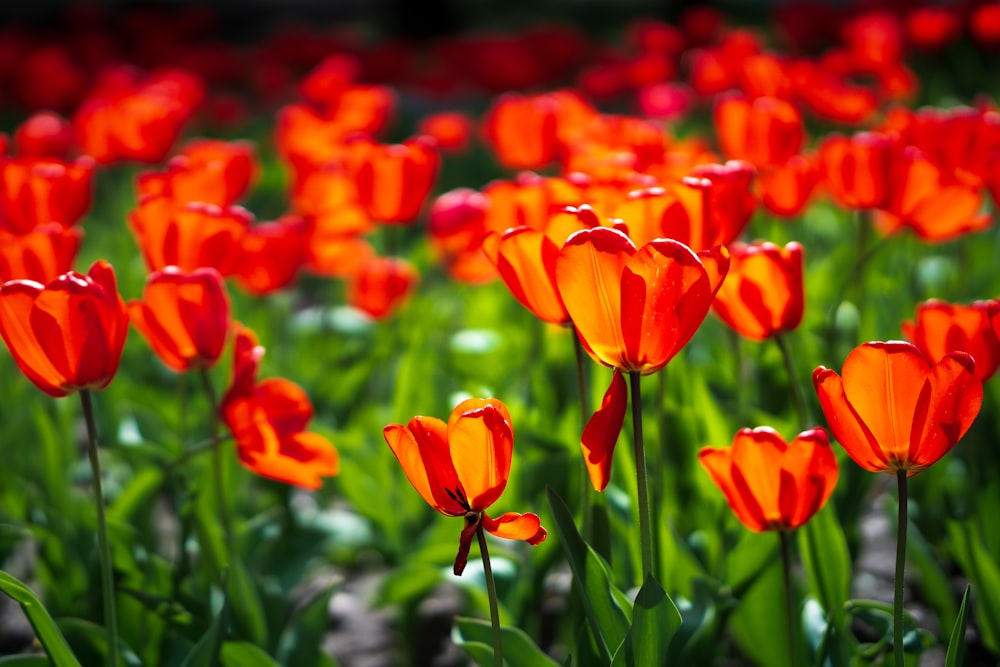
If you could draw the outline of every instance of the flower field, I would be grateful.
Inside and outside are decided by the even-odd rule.
[[[586,22],[558,16],[483,16],[468,2],[462,29],[406,38],[365,20],[228,24],[229,15],[203,7],[72,7],[43,21],[0,22],[0,373],[0,438],[6,443],[0,500],[0,666],[163,666],[730,666],[988,665],[1000,660],[1000,476],[1000,390],[991,379],[1000,365],[999,92],[1000,3],[889,3],[775,4],[765,17],[691,5],[667,18],[617,16]]]

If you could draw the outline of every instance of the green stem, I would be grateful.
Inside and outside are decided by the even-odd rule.
[[[779,533],[785,594],[786,615],[788,626],[788,634],[789,666],[794,667],[798,664],[797,657],[798,653],[797,648],[798,626],[796,620],[794,598],[791,576],[791,561],[788,531],[780,530]]]
[[[637,500],[639,516],[640,540],[643,573],[640,584],[653,574],[653,546],[648,495],[647,473],[642,428],[640,381],[641,376],[638,370],[629,372],[634,437],[633,442],[637,481]]]
[[[109,540],[102,487],[97,434],[90,391],[83,389],[80,394],[88,435],[87,448],[92,474],[92,482],[96,503],[99,553],[101,563],[104,613],[108,639],[108,664],[112,667],[117,666],[118,648],[118,635],[112,556]]]
[[[790,349],[783,334],[776,334],[774,339],[781,353],[784,363],[791,391],[793,405],[799,422],[799,427],[803,429],[807,428],[810,424],[810,418],[802,387],[798,379]]]
[[[477,531],[477,537],[484,569],[490,608],[494,653],[494,664],[498,667],[504,667],[498,603],[497,598],[495,582],[492,571],[484,529],[480,521]]]
[[[585,427],[591,415],[590,398],[586,375],[586,357],[579,334],[576,329],[571,325],[573,336],[576,364],[578,391],[579,391],[581,411],[581,429]]]
[[[232,532],[226,490],[225,462],[223,456],[222,443],[225,439],[220,437],[218,425],[219,419],[219,406],[208,368],[202,368],[199,373],[202,384],[211,408],[210,431],[210,441],[212,445],[214,482],[219,519],[223,532],[224,543],[226,551],[225,556],[227,561],[231,558],[232,550]]]
[[[903,601],[905,558],[908,516],[907,506],[908,500],[907,474],[905,470],[897,470],[898,504],[898,515],[894,594],[894,633],[893,642],[895,667],[904,667],[903,626]]]

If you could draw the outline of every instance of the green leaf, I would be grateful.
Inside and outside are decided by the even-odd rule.
[[[0,571],[0,590],[19,604],[30,622],[52,663],[56,667],[80,667],[80,664],[74,655],[61,632],[44,606],[34,594],[29,587],[19,580],[5,572]]]
[[[160,488],[163,478],[163,471],[159,468],[148,466],[136,473],[116,498],[114,503],[108,508],[107,517],[109,523],[128,523],[137,509]]]
[[[948,525],[948,533],[954,553],[965,575],[977,593],[974,617],[985,645],[994,653],[1000,652],[1000,569],[985,548],[975,525],[972,521],[957,522],[951,521]]]
[[[666,663],[671,640],[681,626],[682,618],[673,602],[653,576],[649,575],[638,592],[633,608],[633,620],[626,639],[615,657],[613,665],[623,664],[629,667],[643,667],[647,665],[662,665]]]
[[[268,631],[266,617],[259,592],[253,579],[244,565],[235,557],[230,567],[229,594],[232,599],[233,613],[234,619],[242,631],[250,641],[257,645],[266,645],[268,637]]]
[[[455,619],[452,634],[453,643],[462,648],[475,660],[483,665],[491,665],[494,657],[491,623],[478,619],[460,617]],[[555,667],[559,664],[553,660],[539,648],[529,636],[520,629],[511,627],[501,627],[502,650],[505,663],[514,667],[526,666]]]
[[[219,660],[228,624],[230,597],[226,595],[221,608],[204,634],[195,644],[181,663],[181,667],[213,667],[219,664]]]
[[[623,595],[614,585],[606,565],[590,546],[579,535],[571,514],[565,503],[550,487],[547,492],[555,523],[555,528],[565,552],[573,574],[573,580],[581,599],[587,618],[605,656],[610,661],[628,633],[630,624],[629,614],[631,610],[622,604]]]
[[[228,641],[223,644],[221,652],[221,662],[224,667],[278,667],[279,663],[260,648],[248,642],[238,641]]]
[[[798,543],[804,567],[807,573],[811,590],[828,614],[832,615],[834,625],[838,624],[844,603],[850,596],[851,564],[845,536],[832,507],[830,503],[798,530]]]
[[[37,655],[19,654],[0,658],[0,667],[51,667],[52,663],[46,655]]]
[[[952,630],[947,649],[945,667],[962,667],[964,663],[966,644],[965,638],[967,621],[969,590],[970,592],[970,588],[967,584],[954,626]]]

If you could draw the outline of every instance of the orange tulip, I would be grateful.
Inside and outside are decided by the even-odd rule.
[[[173,265],[189,272],[202,267],[214,267],[225,277],[235,273],[240,257],[239,249],[241,241],[253,216],[243,208],[236,206],[222,208],[209,204],[194,202],[183,204],[163,196],[152,196],[140,200],[138,208],[129,215],[129,224],[151,272]]]
[[[792,217],[799,215],[810,201],[819,179],[814,158],[797,155],[792,157],[784,164],[771,167],[760,171],[758,181],[760,188],[760,200],[766,209],[777,216]]]
[[[128,304],[129,315],[132,323],[167,367],[179,373],[214,366],[221,355],[228,335],[230,320],[230,304],[221,275],[214,268],[203,268],[187,273],[171,265],[148,276],[141,301],[133,301]]]
[[[442,194],[436,198],[430,207],[428,215],[428,229],[435,254],[445,266],[453,279],[472,284],[483,283],[496,277],[496,270],[483,251],[483,243],[486,236],[486,215],[491,205],[490,198],[483,193],[467,188],[458,188]]]
[[[456,154],[464,154],[469,148],[473,122],[469,115],[463,112],[453,111],[444,111],[425,116],[420,120],[417,128],[419,133],[434,138],[439,148],[444,152]]]
[[[792,530],[806,523],[828,500],[838,480],[838,466],[825,429],[818,427],[802,432],[789,444],[771,427],[759,427],[754,429],[744,428],[737,431],[731,448],[703,448],[699,453],[699,461],[714,482],[722,491],[732,511],[747,528],[757,532],[769,530]]]
[[[323,436],[305,430],[313,414],[312,404],[301,388],[284,378],[270,378],[257,382],[257,375],[264,352],[252,331],[237,323],[235,327],[233,380],[220,405],[220,414],[233,434],[240,462],[256,474],[307,489],[318,489],[324,477],[336,475],[339,470],[339,457],[336,449]]]
[[[830,429],[852,459],[867,471],[895,473],[900,470],[911,476],[933,464],[954,447],[971,425],[980,410],[982,399],[982,384],[975,374],[975,361],[965,352],[951,352],[934,364],[914,344],[899,341],[865,343],[855,348],[844,361],[842,376],[820,365],[813,373],[813,382]]]
[[[360,263],[349,279],[347,300],[350,305],[363,311],[374,318],[380,319],[390,316],[403,302],[415,286],[418,276],[416,271],[405,259],[389,257],[372,256]]]
[[[0,164],[0,218],[11,231],[25,233],[37,226],[54,222],[66,227],[76,224],[90,208],[93,187],[94,161],[86,156],[70,162],[47,158],[16,158],[4,160]]]
[[[756,242],[750,245],[739,243],[730,244],[731,262],[727,278],[720,286],[712,307],[722,320],[742,336],[754,340],[762,340],[783,332],[794,330],[801,322],[804,307],[803,284],[803,250],[800,244],[793,241],[782,248],[770,242]]]
[[[239,258],[234,276],[237,284],[252,294],[263,295],[283,289],[293,282],[306,260],[312,231],[304,219],[295,215],[286,215],[273,222],[257,224],[248,227],[240,242]]]
[[[718,100],[714,110],[714,123],[721,147],[727,158],[746,160],[758,168],[782,164],[800,151],[805,134],[801,114],[795,106],[787,101],[770,97],[749,98],[731,95]]]
[[[128,330],[128,316],[125,304],[117,290],[114,270],[106,261],[98,260],[85,275],[71,271],[44,285],[30,280],[16,280],[5,283],[0,289],[0,332],[18,366],[39,389],[53,397],[62,397],[80,390],[97,390],[106,388],[116,373]]]
[[[228,142],[219,140],[200,139],[189,143],[179,155],[171,159],[164,172],[148,172],[138,175],[137,186],[139,197],[156,194],[168,196],[177,201],[184,203],[197,201],[224,207],[232,204],[245,194],[250,186],[257,170],[252,144],[245,141]]]
[[[968,353],[975,359],[975,375],[982,383],[989,379],[1000,366],[1000,336],[995,332],[991,321],[1000,317],[1000,300],[978,301],[968,305],[952,304],[937,300],[930,300],[917,305],[915,321],[907,321],[902,324],[904,336],[922,350],[931,362],[937,363],[949,353],[959,351]]]
[[[485,115],[483,123],[485,139],[502,165],[513,170],[537,169],[547,166],[557,158],[559,146],[558,135],[558,100],[548,95],[526,96],[514,93],[508,93],[498,97]]]
[[[868,209],[883,206],[887,200],[893,141],[889,135],[870,132],[862,132],[849,137],[838,135],[830,135],[819,145],[818,160],[821,177],[826,189],[839,205],[852,209]]]
[[[616,369],[611,385],[600,408],[585,428],[581,444],[592,483],[596,489],[603,490],[610,480],[611,457],[624,419],[626,385],[619,372],[653,373],[667,364],[692,337],[705,317],[729,267],[729,252],[723,247],[696,253],[680,242],[668,239],[656,239],[638,249],[623,232],[606,227],[596,227],[574,233],[562,248],[556,263],[556,282],[558,290],[585,349],[596,361]]]
[[[387,223],[410,223],[416,219],[435,182],[440,162],[440,157],[431,137],[419,136],[394,145],[374,145],[364,156],[355,176],[359,201],[372,219]]]
[[[569,317],[556,286],[556,261],[559,255],[559,246],[543,232],[522,226],[509,229],[502,235],[496,238],[496,267],[505,284],[516,299],[542,321],[557,324],[569,324]]]
[[[492,534],[502,538],[524,540],[533,546],[541,543],[547,535],[537,515],[530,513],[521,514],[509,512],[492,519],[485,511],[501,497],[508,481],[513,449],[513,427],[507,408],[500,400],[491,399],[467,399],[454,408],[447,424],[438,418],[418,416],[411,419],[406,425],[392,423],[384,428],[384,436],[411,484],[431,507],[446,516],[464,517],[465,525],[461,533],[459,550],[453,568],[455,574],[460,576],[465,567],[472,542],[480,526]]]
[[[44,284],[71,270],[78,250],[82,234],[78,228],[68,229],[54,223],[39,226],[24,234],[13,234],[0,230],[0,284],[14,279],[25,279]]]

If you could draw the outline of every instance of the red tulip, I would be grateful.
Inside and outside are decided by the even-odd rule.
[[[469,149],[473,121],[465,112],[445,111],[424,116],[419,122],[417,130],[420,134],[432,137],[441,151],[456,154],[463,154]]]
[[[781,247],[769,242],[756,242],[750,245],[735,243],[729,246],[731,258],[729,271],[713,302],[713,308],[723,321],[741,335],[752,340],[763,340],[777,334],[793,330],[800,324],[804,309],[803,280],[803,251],[800,244],[793,242]]]
[[[221,355],[228,335],[230,320],[230,305],[222,277],[214,268],[203,268],[187,273],[171,265],[148,276],[141,301],[129,301],[128,308],[131,321],[166,366],[179,373],[214,366]]]
[[[283,378],[270,378],[257,382],[257,375],[264,352],[252,331],[237,323],[235,327],[233,377],[232,384],[221,402],[220,411],[223,419],[233,434],[241,463],[256,474],[307,489],[320,488],[323,477],[335,475],[339,472],[339,459],[337,451],[324,436],[305,430],[314,412],[307,395],[297,385]]]
[[[496,399],[468,399],[456,406],[447,423],[432,417],[415,416],[406,424],[389,424],[384,429],[384,436],[411,484],[431,507],[446,516],[463,517],[465,524],[461,534],[459,550],[453,568],[455,575],[461,575],[465,567],[472,541],[480,527],[501,538],[525,540],[532,545],[540,544],[548,534],[534,513],[521,514],[509,512],[492,519],[486,512],[501,496],[507,484],[513,452],[513,429],[509,413],[503,403]]]
[[[722,492],[735,515],[749,529],[755,531],[777,530],[788,531],[803,525],[827,502],[836,484],[840,472],[825,430],[819,427],[802,432],[789,444],[771,427],[759,427],[754,429],[744,428],[737,431],[731,448],[703,448],[699,453],[699,461]]]
[[[556,159],[559,146],[557,130],[558,120],[558,103],[555,98],[546,95],[526,96],[508,93],[496,99],[484,118],[484,136],[501,164],[511,170],[536,169],[547,166]]]
[[[252,294],[263,295],[280,290],[291,284],[306,260],[312,230],[303,218],[293,215],[286,215],[274,222],[251,225],[241,239],[235,279],[238,284]]]
[[[45,284],[70,271],[74,262],[83,233],[77,228],[68,229],[55,223],[39,226],[24,234],[11,234],[0,230],[0,284],[17,279],[23,279]]]
[[[106,261],[98,260],[86,275],[71,271],[44,285],[30,280],[11,280],[0,287],[0,333],[18,366],[39,389],[53,397],[62,397],[80,390],[103,390],[112,380],[118,368],[128,329],[128,316],[125,304],[117,290],[114,270]]]
[[[417,218],[434,184],[437,175],[440,159],[432,139],[428,137],[416,137],[395,145],[375,145],[364,158],[355,174],[359,201],[372,219],[390,223],[410,223]]]
[[[224,207],[232,204],[243,196],[248,190],[258,169],[252,145],[245,141],[227,142],[219,140],[200,139],[189,143],[179,155],[170,160],[164,172],[147,172],[139,175],[137,186],[139,198],[150,195],[164,195],[182,203],[201,202]]]
[[[413,289],[418,279],[417,271],[406,261],[400,258],[372,256],[359,264],[349,279],[347,300],[350,305],[363,311],[374,318],[381,319],[389,316],[395,312]]]
[[[48,111],[39,111],[22,122],[14,131],[13,140],[17,154],[22,157],[47,158],[57,160],[65,160],[68,154],[74,139],[72,128],[68,121],[58,114]]]
[[[759,97],[752,100],[741,96],[727,96],[716,102],[714,113],[714,124],[723,151],[728,158],[746,160],[758,168],[783,164],[800,151],[805,133],[801,115],[796,107],[789,102],[771,97]]]
[[[963,352],[951,352],[934,364],[918,348],[910,343],[891,341],[865,343],[853,350],[845,360],[841,376],[832,370],[820,366],[813,372],[813,382],[831,432],[857,464],[869,471],[895,473],[903,470],[909,477],[932,465],[953,448],[969,428],[979,412],[982,400],[982,384],[975,374],[975,364],[971,356]]]
[[[849,137],[830,135],[819,145],[818,160],[822,180],[828,192],[839,205],[852,209],[868,209],[883,206],[888,198],[889,176],[893,150],[893,139],[888,135],[869,132],[863,132]]]
[[[936,363],[952,352],[965,352],[971,355],[975,361],[975,375],[982,382],[988,380],[1000,366],[1000,337],[994,330],[991,320],[996,320],[1000,314],[1000,300],[978,301],[968,305],[952,304],[937,300],[930,300],[917,305],[915,320],[903,322],[902,329],[905,337],[921,349],[931,362]]]
[[[66,227],[76,224],[90,208],[93,188],[94,162],[89,158],[84,157],[70,162],[46,158],[12,158],[0,162],[0,218],[12,232],[25,233],[37,226],[54,222]]]

